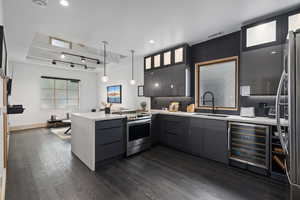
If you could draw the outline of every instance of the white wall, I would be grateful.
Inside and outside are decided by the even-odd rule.
[[[122,104],[117,104],[113,105],[113,108],[120,107],[128,108],[133,109],[140,109],[140,102],[145,101],[147,102],[147,106],[149,109],[150,98],[142,97],[137,96],[137,85],[143,85],[144,81],[144,77],[143,75],[144,71],[143,64],[143,57],[139,56],[140,57],[135,57],[134,62],[134,78],[136,82],[135,86],[130,84],[131,76],[131,59],[130,57],[123,59],[120,63],[116,64],[111,64],[107,66],[107,74],[110,80],[106,83],[101,82],[101,77],[103,76],[103,72],[98,74],[98,84],[99,88],[98,99],[99,99],[98,104],[100,107],[104,107],[101,104],[102,101],[107,102],[107,86],[113,85],[117,85],[122,84]]]
[[[10,62],[10,72],[13,79],[12,86],[12,94],[9,100],[9,104],[22,104],[26,109],[23,114],[10,115],[9,121],[11,126],[23,126],[35,124],[44,123],[49,119],[52,114],[62,117],[64,117],[67,111],[63,110],[45,110],[40,108],[40,80],[41,76],[49,76],[65,78],[71,78],[80,80],[80,112],[87,112],[96,107],[97,97],[97,92],[96,83],[97,85],[96,73],[87,72],[79,71],[75,71],[37,65],[14,62]]]
[[[3,25],[4,24],[3,15],[4,15],[3,12],[3,0],[0,0],[0,25]]]

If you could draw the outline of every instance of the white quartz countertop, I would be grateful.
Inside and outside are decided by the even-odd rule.
[[[96,121],[110,120],[115,119],[121,119],[126,117],[125,115],[113,114],[106,114],[103,112],[89,112],[85,113],[73,113],[71,114],[77,117],[80,117]]]
[[[206,114],[211,114],[209,113],[202,113],[203,115],[198,115],[194,113],[180,112],[173,112],[161,110],[151,110],[151,113],[154,114],[162,114],[180,116],[195,117],[199,118],[214,119],[227,121],[238,122],[250,123],[268,125],[276,125],[276,119],[274,119],[266,117],[253,117],[255,118],[242,117],[238,115],[225,115],[228,117],[209,116],[204,115]],[[281,119],[281,124],[284,126],[288,126],[288,124],[287,120],[283,119]]]

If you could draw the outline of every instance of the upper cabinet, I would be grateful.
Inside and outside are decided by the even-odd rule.
[[[282,18],[280,17],[275,17],[273,18],[261,21],[242,27],[242,50],[244,51],[256,49],[280,44],[283,42],[282,23]]]
[[[189,50],[189,46],[187,44],[183,44],[172,48],[161,51],[151,55],[144,58],[144,66],[145,70],[144,75],[144,95],[148,97],[171,97],[190,96],[190,75],[189,58],[188,54]]]
[[[271,46],[278,45],[285,43],[288,31],[294,31],[300,28],[300,8],[292,11],[266,19],[260,20],[242,27],[242,51],[246,51],[256,49],[263,48]]]
[[[189,63],[188,56],[189,46],[185,44],[179,46],[155,53],[144,58],[144,67],[145,71],[159,68],[161,67],[165,67],[178,64],[184,64],[188,65]]]

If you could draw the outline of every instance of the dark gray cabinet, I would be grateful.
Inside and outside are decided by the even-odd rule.
[[[276,95],[276,92],[280,78],[283,68],[283,45],[276,45],[278,46],[273,46],[242,52],[241,56],[240,79],[240,86],[250,86],[250,91],[251,95]]]
[[[204,141],[205,127],[204,120],[196,118],[192,118],[190,119],[190,123],[189,132],[190,130],[188,141],[188,150],[191,154],[199,156],[204,156]]]
[[[227,125],[227,121],[207,119],[197,118],[191,118],[190,123],[188,145],[188,151],[193,154],[199,156],[205,157],[209,159],[213,160],[227,164],[228,162],[228,150]]]
[[[205,124],[204,140],[203,145],[204,143],[203,152],[203,156],[209,159],[228,164],[228,142],[227,125],[227,121],[218,120],[202,119],[204,121],[201,123]]]
[[[178,64],[178,65],[167,67],[145,72],[144,77],[144,92],[145,96],[150,97],[168,97],[177,96],[175,97],[182,96],[190,96],[190,68],[186,65],[182,64]]]
[[[159,119],[160,119],[159,115],[152,115],[151,128],[151,137],[152,143],[153,145],[158,144],[161,136],[161,127],[160,129],[161,125],[159,124],[161,124]]]
[[[189,118],[185,117],[174,116],[168,115],[164,115],[159,118],[161,125],[161,130],[160,141],[164,144],[171,147],[184,151],[187,151],[188,141],[188,134]]]
[[[108,159],[113,158],[125,153],[125,124],[124,120],[120,119],[117,120],[97,121],[96,120],[95,127],[95,163],[100,162]]]

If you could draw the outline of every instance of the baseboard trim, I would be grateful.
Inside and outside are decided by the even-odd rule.
[[[36,124],[26,125],[17,126],[13,126],[8,129],[11,131],[20,131],[34,129],[41,128],[45,128],[47,127],[47,123],[40,123]]]

